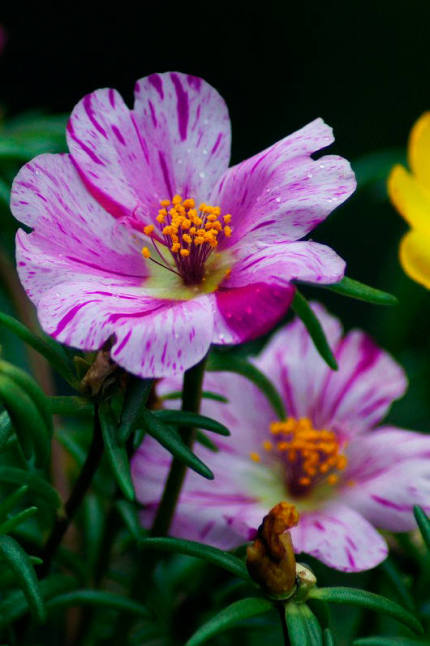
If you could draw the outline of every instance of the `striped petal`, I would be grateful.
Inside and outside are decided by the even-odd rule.
[[[223,248],[234,246],[244,238],[249,245],[261,241],[267,243],[298,240],[307,234],[333,210],[351,195],[356,185],[354,174],[348,162],[341,157],[326,156],[314,161],[310,155],[333,142],[332,130],[319,118],[264,151],[228,170],[222,178],[211,199],[211,203],[220,203],[223,213],[232,213],[233,235],[222,243]]]
[[[326,508],[311,512],[302,513],[298,526],[291,530],[295,551],[309,554],[320,560],[330,567],[346,572],[357,572],[370,569],[376,566],[386,558],[388,551],[385,541],[382,537],[363,516],[347,506],[338,504],[333,504]]]
[[[133,114],[137,128],[147,151],[149,163],[154,173],[154,187],[159,199],[170,198],[176,193],[202,201],[208,201],[211,189],[228,167],[230,155],[231,130],[228,111],[224,101],[216,90],[200,78],[175,72],[160,74],[153,74],[138,81],[135,88],[135,103]]]
[[[342,493],[342,499],[349,505],[354,508],[377,527],[385,530],[396,531],[409,531],[416,526],[413,514],[413,505],[421,505],[429,514],[430,510],[430,435],[386,427],[352,440],[347,450],[348,466],[344,476],[353,486],[346,486]]]

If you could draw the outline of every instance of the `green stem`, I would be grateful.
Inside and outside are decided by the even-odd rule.
[[[156,536],[163,536],[168,534],[187,469],[186,465],[175,457],[172,462],[170,470],[154,522],[152,528],[151,533]],[[202,386],[206,360],[206,356],[203,360],[185,372],[182,395],[182,411],[199,413],[202,391]],[[179,430],[184,443],[191,448],[195,435],[195,429],[187,427]]]
[[[84,497],[92,482],[94,476],[100,463],[103,453],[104,446],[101,431],[97,407],[96,406],[94,421],[94,428],[92,442],[84,464],[69,498],[65,504],[64,509],[64,514],[57,517],[56,521],[41,555],[43,562],[38,570],[39,578],[43,578],[49,571],[52,560]]]
[[[290,646],[291,643],[289,638],[285,615],[285,604],[280,603],[282,604],[277,605],[277,609],[279,613],[282,630],[284,646]]]

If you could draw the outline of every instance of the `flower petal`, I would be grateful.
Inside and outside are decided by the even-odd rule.
[[[388,180],[388,190],[390,198],[394,205],[400,213],[411,226],[430,236],[430,189],[428,192],[406,169],[397,164],[392,170]]]
[[[114,281],[98,279],[97,284],[83,281],[68,282],[45,292],[38,304],[38,316],[43,329],[60,342],[85,350],[98,350],[110,338],[115,339],[110,353],[115,362],[130,372],[143,377],[159,377],[180,373],[198,362],[208,351],[212,336],[213,315],[210,300],[206,297],[181,302],[157,300],[141,287],[123,286]]]
[[[337,504],[333,504],[327,508],[312,512],[306,512],[301,515],[298,526],[293,528],[291,532],[295,551],[309,554],[320,560],[330,567],[346,572],[356,572],[373,568],[385,559],[388,552],[386,544],[382,536],[360,514],[346,506]]]
[[[407,387],[407,381],[403,369],[387,353],[380,349],[368,335],[356,330],[351,332],[339,342],[335,355],[339,368],[336,372],[330,371],[320,394],[320,400],[318,404],[318,423],[323,427],[337,429],[343,434],[349,435],[371,429],[385,416],[393,401],[403,395]]]
[[[214,453],[198,445],[195,449],[199,456],[214,471],[215,481],[208,481],[188,469],[171,529],[172,536],[200,541],[222,549],[231,549],[254,537],[256,530],[267,510],[249,491],[248,485],[261,470],[261,466],[227,452]],[[132,475],[138,500],[144,507],[141,520],[146,528],[151,526],[161,497],[171,460],[170,454],[150,437],[146,438],[132,459]]]
[[[124,284],[141,284],[148,272],[140,252],[140,246],[126,227],[122,226],[94,200],[85,188],[69,156],[45,154],[36,158],[21,169],[14,181],[12,189],[11,208],[16,218],[35,230],[29,235],[19,230],[17,237],[17,264],[20,277],[30,298],[37,303],[44,291],[78,275],[86,276],[87,281],[105,275],[121,278]]]
[[[159,199],[170,198],[177,192],[184,197],[193,197],[201,201],[207,201],[212,188],[227,168],[230,156],[231,135],[230,122],[227,108],[223,99],[214,88],[200,78],[175,72],[160,74],[153,74],[138,81],[135,88],[135,104],[133,112],[137,127],[146,147],[150,166],[154,169],[154,182]]]
[[[408,150],[408,155],[410,167],[420,183],[430,190],[430,112],[426,112],[416,121],[410,134]]]
[[[145,142],[137,131],[132,114],[117,91],[112,89],[100,89],[84,97],[74,108],[67,127],[67,138],[69,149],[86,185],[102,206],[116,217],[136,215],[146,223],[152,212],[156,214],[159,207],[154,178]]]
[[[413,504],[422,505],[426,511],[430,512],[430,435],[386,427],[361,436],[351,442],[347,449],[348,465],[344,478],[353,482],[355,486],[346,486],[342,493],[342,499],[380,529],[393,531],[409,531],[416,526],[413,514]]]
[[[214,318],[214,332],[213,343],[220,344],[235,344],[256,338],[270,331],[273,327],[286,312],[294,296],[294,288],[287,285],[281,288],[278,284],[257,283],[231,289],[218,289],[213,296],[216,312]]]
[[[222,178],[211,199],[211,203],[220,203],[223,213],[232,213],[233,235],[223,241],[219,248],[231,247],[244,237],[250,245],[260,240],[266,243],[298,240],[307,234],[335,208],[350,196],[356,185],[354,174],[348,162],[338,156],[326,156],[314,161],[309,155],[333,142],[332,130],[321,119],[317,119],[300,130],[280,141],[264,151],[228,170]]]
[[[320,356],[301,319],[295,318],[292,322],[278,331],[256,359],[256,364],[278,388],[286,405],[288,415],[296,418],[307,417],[314,421],[317,416],[319,398],[322,387],[328,375],[331,371],[325,362]],[[338,319],[328,314],[324,307],[316,302],[311,305],[321,324],[329,344],[333,349],[337,346],[342,334],[342,326]]]
[[[403,237],[401,242],[399,251],[401,264],[405,272],[415,281],[419,283],[430,290],[430,230],[429,233],[418,230],[412,230]]]
[[[341,258],[328,246],[309,241],[286,243],[250,247],[246,245],[235,250],[236,261],[228,278],[222,283],[226,289],[240,287],[258,282],[265,282],[272,285],[286,286],[293,280],[318,284],[329,284],[338,282],[342,279],[345,269],[345,261]]]

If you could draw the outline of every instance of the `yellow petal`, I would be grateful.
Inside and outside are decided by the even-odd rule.
[[[412,171],[420,183],[430,191],[430,112],[426,112],[419,118],[412,128],[409,139],[408,152],[408,160]]]
[[[430,234],[430,194],[406,169],[397,164],[392,170],[388,180],[388,192],[391,200],[396,208],[412,227]]]
[[[430,290],[430,235],[421,233],[413,229],[405,235],[402,240],[400,246],[400,261],[405,272],[415,281],[423,285]]]

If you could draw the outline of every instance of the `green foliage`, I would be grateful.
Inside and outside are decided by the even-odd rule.
[[[388,293],[378,289],[373,288],[360,282],[345,276],[340,282],[323,286],[332,291],[341,295],[359,300],[376,305],[391,306],[398,305],[399,303],[396,297]]]
[[[317,317],[302,294],[296,289],[292,305],[294,311],[304,324],[311,337],[316,348],[321,356],[326,362],[329,367],[334,370],[338,370],[338,365],[326,338],[324,331]]]
[[[285,618],[289,635],[291,646],[323,646],[323,642],[321,628],[316,618],[310,609],[306,604],[298,604],[291,602],[286,605],[285,612]]]
[[[145,549],[155,549],[169,552],[185,554],[191,556],[203,559],[214,564],[247,581],[251,581],[245,565],[243,561],[229,553],[198,542],[181,539],[158,537],[151,538],[149,537],[143,537],[139,539],[139,546]]]
[[[208,479],[213,479],[213,474],[207,466],[184,444],[178,431],[171,426],[166,425],[153,413],[148,410],[144,410],[141,415],[140,421],[147,433],[153,437],[175,457],[183,462],[190,468],[198,473],[202,476]]]
[[[269,611],[273,608],[271,602],[263,598],[251,597],[235,602],[223,610],[205,624],[199,628],[187,642],[185,646],[198,646],[219,633],[226,630],[241,621]]]
[[[175,426],[190,426],[207,430],[223,436],[229,436],[230,432],[224,425],[208,417],[187,411],[177,410],[166,410],[155,411],[153,414],[162,421],[167,424],[171,424]]]
[[[118,423],[110,406],[109,402],[104,402],[99,409],[99,414],[102,433],[106,451],[113,474],[121,490],[127,499],[134,500],[134,489],[130,471],[130,467],[126,449],[120,442],[118,436]]]
[[[427,516],[422,508],[418,506],[414,506],[414,514],[420,531],[428,550],[430,550],[430,520]]]
[[[422,626],[415,616],[398,604],[386,598],[367,591],[353,588],[343,587],[328,587],[324,588],[315,588],[310,591],[309,597],[326,601],[330,603],[338,603],[359,606],[391,617],[402,623],[415,632],[420,633],[424,632]]]
[[[27,554],[17,542],[16,540],[9,536],[2,535],[0,538],[0,553],[13,571],[19,581],[29,606],[32,615],[40,622],[44,622],[46,614],[44,605],[34,568]]]

